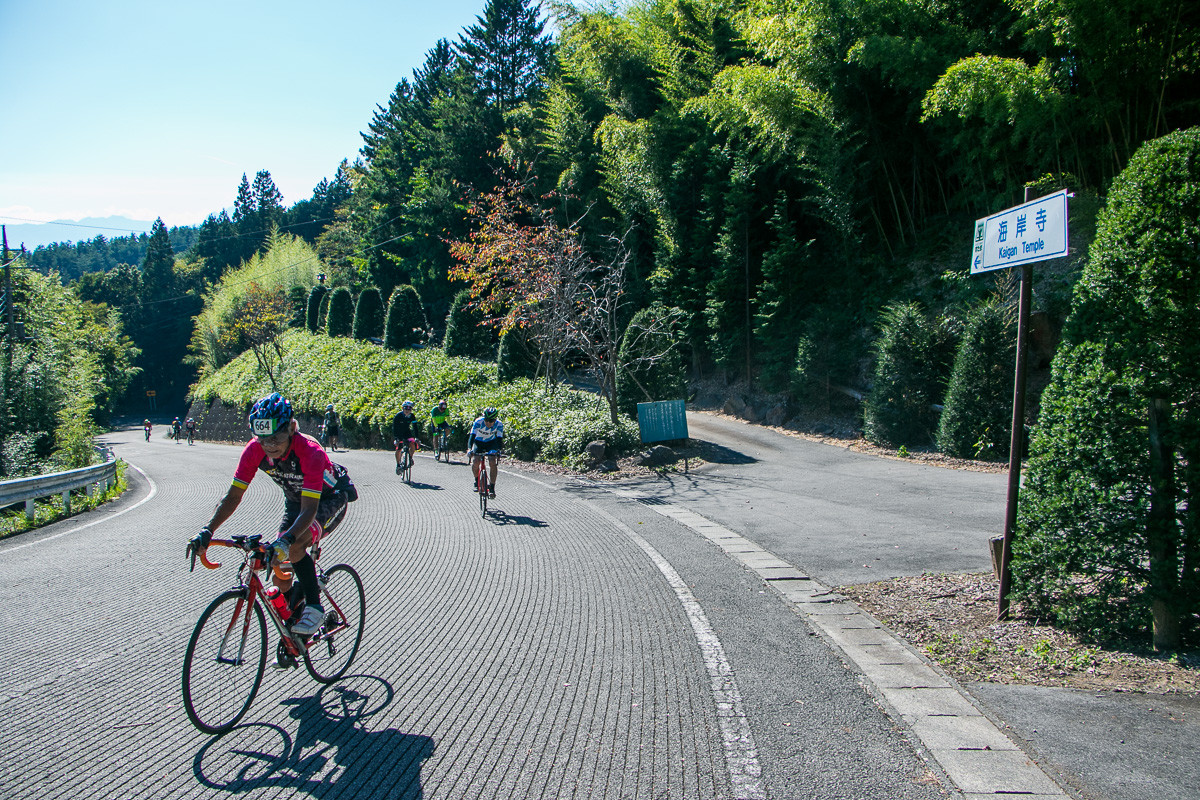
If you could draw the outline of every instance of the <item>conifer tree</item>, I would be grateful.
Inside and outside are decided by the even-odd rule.
[[[474,76],[478,91],[488,104],[493,105],[502,113],[509,111],[524,103],[537,99],[541,95],[551,52],[551,39],[543,33],[545,24],[540,15],[540,4],[531,7],[530,0],[488,0],[482,15],[478,17],[476,24],[468,27],[460,37],[457,47],[462,62]]]
[[[485,324],[485,315],[472,305],[469,291],[464,289],[457,294],[451,304],[443,346],[446,355],[466,357],[484,360],[491,360],[495,358],[498,341],[494,328]]]
[[[400,350],[415,345],[423,339],[424,331],[427,327],[420,297],[415,288],[410,285],[400,285],[394,290],[390,298],[385,322],[384,347],[390,350]]]
[[[364,340],[380,337],[383,329],[384,308],[379,289],[375,287],[368,287],[360,293],[355,309],[353,325],[353,337],[358,340]]]
[[[353,298],[349,289],[345,287],[339,287],[331,293],[328,313],[327,332],[330,337],[349,337],[352,331],[353,311]]]
[[[306,326],[309,332],[315,334],[320,330],[322,306],[324,299],[328,293],[328,288],[322,284],[318,284],[312,288],[308,297],[306,313]]]

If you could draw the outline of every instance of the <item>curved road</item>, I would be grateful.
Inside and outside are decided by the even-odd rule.
[[[411,487],[395,477],[390,454],[374,451],[339,453],[361,492],[345,525],[329,538],[322,563],[352,562],[367,584],[368,628],[350,677],[322,689],[303,672],[269,673],[243,725],[216,740],[194,731],[180,707],[179,670],[187,637],[205,603],[234,580],[234,568],[188,574],[182,549],[229,483],[238,448],[201,443],[193,448],[131,430],[108,437],[118,454],[137,467],[129,494],[103,509],[0,543],[0,619],[11,634],[0,641],[1,797],[190,797],[517,798],[899,798],[980,797],[1006,785],[974,759],[993,747],[1010,750],[1046,797],[1063,795],[973,707],[876,625],[797,586],[844,584],[924,570],[988,569],[986,541],[1003,517],[1003,476],[962,473],[874,459],[715,417],[690,413],[691,435],[718,444],[724,462],[650,482],[608,488],[504,467],[494,518],[480,519],[466,466],[418,458]],[[269,531],[279,512],[279,491],[260,475],[222,533]],[[854,658],[861,636],[881,636],[893,659],[865,668]],[[966,710],[955,716],[904,698],[959,698]]]

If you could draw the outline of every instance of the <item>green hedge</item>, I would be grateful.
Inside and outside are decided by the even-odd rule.
[[[435,402],[444,397],[449,403],[453,446],[462,447],[470,425],[484,407],[497,406],[505,426],[508,453],[516,458],[572,465],[580,463],[584,448],[592,440],[603,440],[617,454],[635,449],[640,441],[636,424],[624,419],[613,425],[606,404],[597,396],[558,385],[552,394],[542,381],[522,379],[498,384],[495,365],[469,359],[448,357],[438,348],[392,352],[370,343],[313,335],[301,330],[289,330],[282,339],[286,355],[279,385],[299,413],[318,414],[330,402],[339,409],[346,432],[361,442],[390,442],[390,423],[404,399],[412,399],[424,421]],[[191,396],[210,402],[217,399],[245,405],[270,392],[270,385],[251,353],[244,353],[194,386]]]

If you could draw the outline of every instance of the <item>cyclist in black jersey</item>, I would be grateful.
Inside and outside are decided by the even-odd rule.
[[[402,409],[393,417],[392,426],[395,447],[396,469],[397,474],[401,473],[402,448],[407,448],[410,458],[414,458],[421,424],[419,420],[414,413],[414,403],[410,400],[406,400],[402,405]]]

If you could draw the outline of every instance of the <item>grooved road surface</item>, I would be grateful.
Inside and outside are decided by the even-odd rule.
[[[362,573],[367,592],[368,628],[350,678],[320,688],[302,671],[268,674],[244,724],[220,739],[193,730],[180,706],[179,671],[187,638],[204,604],[235,579],[233,562],[214,572],[187,573],[183,542],[202,525],[229,481],[238,449],[209,443],[190,447],[129,432],[109,436],[118,454],[147,473],[118,504],[0,544],[1,714],[0,796],[7,798],[293,796],[375,798],[729,798],[733,797],[930,798],[946,796],[941,777],[824,643],[756,577],[686,529],[634,502],[573,485],[502,476],[495,519],[481,520],[465,467],[418,459],[411,487],[396,479],[386,452],[340,453],[363,497],[327,546],[322,563],[350,562]],[[270,531],[280,511],[280,492],[260,475],[223,533]]]
[[[293,796],[375,798],[929,798],[961,795],[908,727],[883,713],[877,696],[795,609],[764,582],[762,570],[645,503],[677,502],[751,536],[793,564],[814,564],[824,582],[902,572],[932,555],[929,540],[896,529],[905,518],[940,527],[940,559],[976,566],[988,533],[990,488],[943,471],[926,478],[885,463],[819,463],[828,451],[814,448],[815,468],[804,471],[764,465],[754,476],[737,471],[776,435],[751,429],[725,442],[729,461],[702,474],[639,487],[640,498],[541,475],[504,474],[491,519],[480,519],[467,468],[418,458],[412,486],[395,477],[390,453],[338,453],[361,491],[346,523],[328,539],[322,563],[354,564],[367,586],[367,626],[359,656],[346,679],[322,688],[301,671],[267,674],[253,707],[238,728],[221,738],[194,731],[180,706],[179,671],[190,630],[207,602],[234,581],[236,566],[229,551],[221,571],[187,573],[183,544],[205,521],[229,482],[239,449],[203,443],[192,447],[130,431],[108,437],[119,455],[138,467],[125,498],[98,511],[0,543],[0,714],[0,798]],[[261,475],[221,534],[271,532],[281,507],[279,490]],[[871,488],[891,481],[880,501]]]

